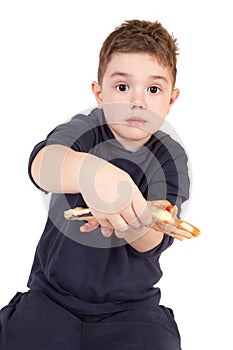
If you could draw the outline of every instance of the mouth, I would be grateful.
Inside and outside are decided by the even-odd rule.
[[[138,126],[144,126],[147,122],[146,120],[140,117],[133,116],[135,117],[131,117],[126,120],[127,123],[131,125]]]

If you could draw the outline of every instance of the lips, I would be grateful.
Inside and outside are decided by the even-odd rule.
[[[140,117],[131,117],[126,120],[128,124],[136,126],[142,126],[146,124],[147,122],[146,120]]]

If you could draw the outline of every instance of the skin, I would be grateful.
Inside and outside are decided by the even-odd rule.
[[[125,106],[131,116],[136,116],[141,114],[146,111],[150,114],[146,123],[140,126],[127,123],[127,118],[120,121],[123,123],[117,123],[106,117],[108,123],[116,138],[122,142],[126,140],[136,141],[141,146],[147,142],[151,135],[151,133],[156,131],[160,127],[163,120],[166,117],[175,101],[178,97],[179,93],[179,89],[173,89],[172,77],[168,69],[160,65],[155,57],[148,54],[134,53],[116,53],[113,56],[106,69],[101,86],[96,82],[92,82],[92,89],[99,107],[107,110],[108,104],[113,104],[113,108],[116,108],[117,104]],[[156,124],[154,119],[157,114],[160,118],[158,128],[152,126],[152,122]],[[146,113],[144,113],[143,118],[146,119]]]
[[[164,233],[144,227],[152,222],[152,217],[146,201],[129,175],[117,167],[93,155],[75,151],[65,146],[59,145],[49,145],[40,150],[33,161],[31,171],[34,181],[41,187],[49,192],[74,194],[81,192],[86,203],[89,207],[96,220],[85,224],[79,229],[83,232],[89,232],[100,226],[103,235],[109,237],[114,229],[117,236],[123,238],[139,252],[147,252],[161,243]],[[127,149],[133,152],[143,146],[154,132],[158,129],[179,95],[179,90],[173,88],[173,80],[168,68],[161,66],[153,55],[141,53],[114,53],[109,63],[103,77],[101,85],[96,82],[92,82],[92,89],[99,107],[104,109],[107,122],[117,140]],[[118,197],[117,184],[125,182],[130,190],[127,198]],[[106,203],[119,203],[116,211],[104,210],[99,203],[102,199]],[[94,165],[98,171],[91,172],[89,167]],[[94,192],[98,197],[92,195]]]
[[[152,133],[158,130],[179,95],[179,90],[173,88],[173,81],[169,70],[158,63],[157,58],[149,54],[133,53],[116,53],[113,56],[106,69],[101,85],[96,82],[92,82],[92,89],[99,107],[104,109],[107,122],[117,140],[128,150],[135,151],[144,145],[149,139]],[[143,252],[151,249],[160,243],[163,237],[163,233],[153,230],[144,227],[138,219],[138,225],[135,230],[132,226],[115,232],[119,237],[123,237],[137,250]],[[99,223],[94,221],[83,226],[82,231],[90,231],[96,227]],[[102,233],[106,236],[112,235],[112,226],[105,223],[106,227],[102,227]],[[122,118],[120,122],[114,116],[114,109],[119,119],[119,112],[126,111],[127,117]],[[141,211],[146,216],[148,213],[145,208]],[[109,114],[109,106],[113,105],[112,109]],[[135,239],[139,233],[140,237]]]

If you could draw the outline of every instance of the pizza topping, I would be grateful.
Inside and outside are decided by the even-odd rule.
[[[172,205],[166,200],[160,200],[148,202],[154,221],[148,226],[155,230],[162,232],[180,240],[187,238],[188,239],[199,236],[200,230],[191,224],[184,221],[180,220],[176,217],[177,211],[177,207]],[[70,220],[80,220],[91,221],[95,219],[91,212],[89,208],[75,207],[77,208],[66,210],[64,214],[65,219]]]

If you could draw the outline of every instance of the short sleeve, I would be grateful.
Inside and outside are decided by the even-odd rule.
[[[37,188],[41,190],[45,193],[49,193],[48,192],[38,186],[38,185],[34,180],[31,173],[31,169],[32,163],[34,159],[37,154],[46,144],[46,140],[39,142],[33,149],[30,155],[28,165],[28,173],[29,177],[32,182]]]
[[[65,123],[59,125],[55,128],[47,135],[46,139],[38,143],[33,149],[31,153],[29,158],[28,169],[29,176],[34,185],[38,188],[40,187],[34,182],[31,173],[31,166],[33,161],[37,154],[43,147],[54,144],[64,145],[76,151],[83,152],[88,152],[93,146],[95,142],[97,135],[97,131],[100,124],[100,119],[94,110],[93,114],[85,115],[80,114],[75,116],[69,121]]]

